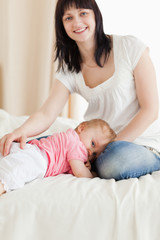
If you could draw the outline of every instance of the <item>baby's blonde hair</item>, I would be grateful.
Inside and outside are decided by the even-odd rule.
[[[93,119],[91,120],[82,122],[86,124],[86,127],[91,127],[100,126],[104,135],[105,135],[106,140],[106,144],[110,143],[110,142],[114,141],[114,140],[116,137],[117,136],[115,132],[114,131],[107,122],[101,119]]]

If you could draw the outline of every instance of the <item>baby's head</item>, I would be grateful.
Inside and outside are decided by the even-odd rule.
[[[98,119],[94,119],[92,120],[83,122],[75,129],[79,136],[81,141],[82,141],[86,148],[88,152],[88,159],[91,161],[95,160],[100,154],[102,152],[103,152],[108,143],[112,142],[115,139],[116,135],[114,131],[110,128],[109,124],[104,121],[105,120]]]

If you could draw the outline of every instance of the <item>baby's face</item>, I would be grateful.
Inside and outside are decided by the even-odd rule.
[[[100,126],[95,126],[97,127],[87,127],[82,130],[79,134],[80,139],[83,143],[85,146],[88,152],[88,159],[92,162],[104,151],[106,144],[106,139],[104,135]]]

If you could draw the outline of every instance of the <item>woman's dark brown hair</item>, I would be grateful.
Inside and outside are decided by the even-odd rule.
[[[96,44],[95,59],[96,63],[101,67],[103,67],[103,64],[101,64],[101,58],[104,53],[105,58],[104,63],[109,56],[111,48],[111,41],[110,36],[106,36],[103,29],[103,22],[101,13],[95,1],[96,0],[58,0],[55,13],[55,18],[56,40],[56,47],[55,45],[56,55],[55,60],[59,59],[58,60],[58,71],[60,68],[64,69],[64,65],[67,65],[69,71],[73,72],[74,70],[78,73],[81,69],[81,58],[79,50],[77,45],[75,41],[70,38],[66,33],[63,24],[62,19],[65,11],[71,7],[73,6],[77,8],[92,9],[95,15],[96,26],[95,33],[95,40]]]

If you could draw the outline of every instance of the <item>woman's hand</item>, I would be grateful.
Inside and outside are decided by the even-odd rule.
[[[20,148],[22,148],[22,150],[25,146],[27,138],[19,129],[17,129],[11,133],[4,135],[0,140],[0,154],[1,152],[3,156],[5,156],[9,154],[10,148],[13,141],[21,143],[20,144]]]

